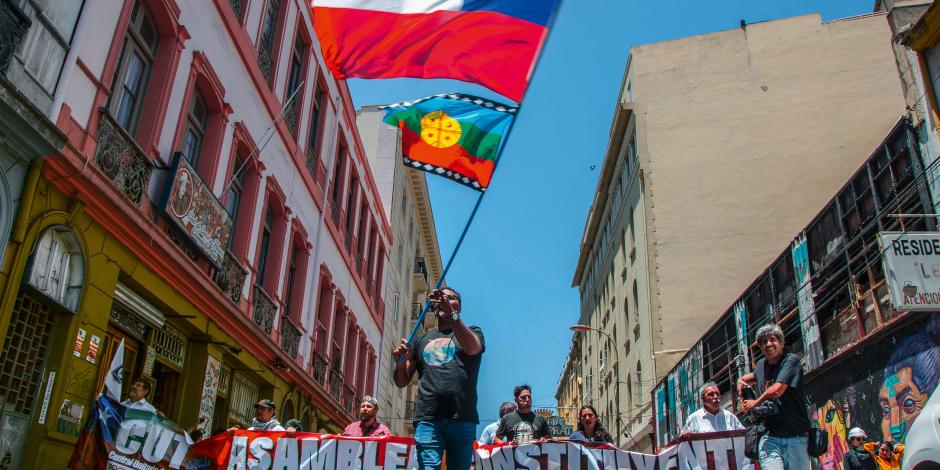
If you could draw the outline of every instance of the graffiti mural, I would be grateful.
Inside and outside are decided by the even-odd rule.
[[[911,426],[916,419],[930,395],[940,383],[940,314],[933,313],[877,341],[856,350],[855,357],[846,358],[832,370],[809,381],[808,392],[815,409],[814,418],[830,435],[829,452],[820,459],[823,469],[842,469],[842,459],[848,448],[846,432],[853,427],[862,427],[872,441],[885,440],[897,443],[903,443]],[[875,360],[856,360],[856,358],[879,358]]]

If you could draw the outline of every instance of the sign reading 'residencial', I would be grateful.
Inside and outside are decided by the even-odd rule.
[[[888,285],[893,308],[897,310],[918,311],[934,311],[940,309],[940,232],[884,232],[878,235],[883,255],[884,270]]]

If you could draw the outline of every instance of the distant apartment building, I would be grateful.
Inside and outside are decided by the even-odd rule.
[[[781,248],[834,193],[906,111],[891,45],[891,34],[884,13],[824,22],[815,14],[743,26],[735,29],[632,48],[615,108],[607,150],[583,236],[573,282],[581,294],[580,323],[606,332],[613,341],[594,331],[582,333],[577,366],[568,365],[562,379],[583,381],[581,402],[592,403],[623,447],[646,451],[654,446],[650,391],[722,312],[729,301],[749,286],[755,272],[772,262]],[[618,386],[621,400],[615,404]]]
[[[433,288],[441,274],[442,268],[435,226],[424,172],[405,167],[402,162],[399,130],[383,122],[384,113],[372,105],[360,109],[357,116],[357,124],[385,212],[389,217],[393,235],[389,262],[386,268],[386,284],[383,294],[386,308],[380,362],[378,395],[380,420],[386,423],[395,435],[413,435],[412,416],[416,393],[414,384],[400,390],[392,380],[395,364],[391,357],[391,352],[403,338],[407,338],[424,304],[428,290]]]

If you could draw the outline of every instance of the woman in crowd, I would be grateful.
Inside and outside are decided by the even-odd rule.
[[[577,429],[575,432],[570,435],[569,439],[573,441],[582,441],[606,443],[611,444],[612,438],[603,425],[597,422],[597,413],[593,406],[589,404],[585,404],[580,408]]]

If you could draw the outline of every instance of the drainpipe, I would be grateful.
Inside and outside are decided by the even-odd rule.
[[[43,160],[39,159],[34,161],[31,165],[26,176],[22,194],[12,233],[11,241],[18,243],[22,243],[24,241],[37,188],[43,165]]]

